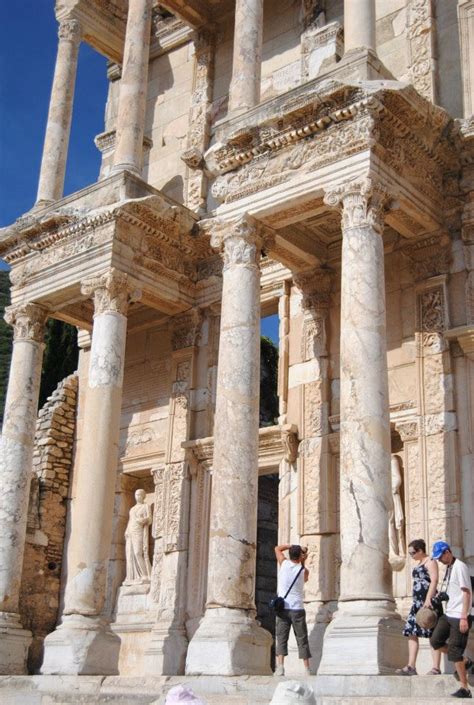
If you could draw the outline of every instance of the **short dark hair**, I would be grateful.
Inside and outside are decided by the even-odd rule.
[[[300,545],[291,545],[289,549],[289,556],[291,560],[296,560],[300,559],[303,551]]]
[[[426,554],[426,544],[424,540],[422,539],[416,539],[412,541],[411,541],[407,547],[412,548],[416,551],[422,551]]]

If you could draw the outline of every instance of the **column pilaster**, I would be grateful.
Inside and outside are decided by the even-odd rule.
[[[375,33],[376,25],[375,0],[344,0],[344,33],[345,53],[363,48],[371,49],[375,54],[376,48]]]
[[[0,674],[20,674],[25,672],[28,649],[32,634],[22,628],[19,613],[19,602],[31,476],[33,451],[44,343],[44,329],[47,316],[46,308],[30,303],[22,305],[7,307],[4,320],[14,328],[13,346],[3,426],[0,441],[0,495],[1,499],[0,520]]]
[[[232,76],[229,93],[229,113],[235,115],[248,110],[260,102],[261,62],[263,27],[263,0],[236,0],[235,7],[235,18],[234,41]]]
[[[385,210],[389,200],[388,194],[368,178],[344,184],[325,194],[325,204],[341,209],[342,218],[341,343],[340,377],[341,389],[340,414],[340,493],[341,583],[338,610],[325,635],[322,658],[319,673],[386,673],[403,660],[403,642],[400,619],[395,612],[389,554],[388,527],[391,502],[390,439],[387,355],[383,234]]]
[[[45,639],[45,654],[42,673],[81,674],[117,674],[119,638],[111,632],[102,615],[105,601],[107,573],[112,537],[113,515],[116,480],[127,320],[126,315],[130,298],[137,299],[140,292],[133,292],[128,276],[112,268],[103,275],[84,281],[81,293],[94,299],[94,316],[88,378],[85,399],[80,457],[71,512],[71,534],[67,552],[68,570],[62,624]]]
[[[265,235],[258,223],[248,216],[232,223],[209,221],[208,228],[211,232],[211,245],[222,252],[224,262],[221,321],[214,434],[214,449],[209,546],[208,585],[206,611],[203,619],[189,646],[185,671],[190,674],[200,673],[230,675],[269,673],[271,636],[255,621],[255,577],[258,479],[259,379],[260,340],[260,276],[259,261]]]
[[[60,22],[58,34],[58,49],[50,101],[39,181],[36,205],[40,205],[60,199],[63,195],[64,182],[70,133],[78,58],[80,44],[82,32],[80,23],[74,19],[68,19]]]
[[[116,143],[113,164],[113,172],[127,170],[141,177],[142,169],[143,146],[148,78],[149,55],[151,34],[152,0],[130,0],[128,7],[128,13],[125,40],[124,55],[120,85],[116,131]]]

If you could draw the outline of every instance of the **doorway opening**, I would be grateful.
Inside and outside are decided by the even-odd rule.
[[[275,557],[274,548],[278,543],[278,515],[279,475],[275,468],[268,474],[259,476],[258,493],[257,539],[256,574],[256,592],[255,597],[257,613],[257,618],[263,627],[275,637],[275,617],[268,605],[271,598],[276,594],[277,586],[277,562]],[[274,666],[274,647],[272,647],[272,669]]]

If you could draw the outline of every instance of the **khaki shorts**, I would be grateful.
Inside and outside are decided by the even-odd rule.
[[[288,656],[288,640],[291,626],[293,627],[298,647],[299,658],[303,659],[307,659],[311,658],[308,639],[305,610],[283,610],[276,615],[276,656]]]

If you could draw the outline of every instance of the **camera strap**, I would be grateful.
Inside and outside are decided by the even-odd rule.
[[[291,590],[296,582],[301,573],[304,569],[304,565],[303,564],[292,582],[286,593],[283,598],[284,599],[286,599]]]

